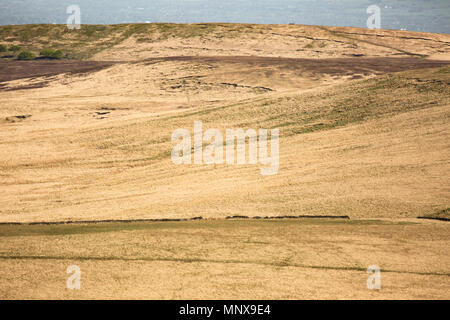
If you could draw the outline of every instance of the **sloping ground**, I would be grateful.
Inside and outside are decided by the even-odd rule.
[[[36,25],[0,26],[0,43],[17,44],[38,54],[41,49],[50,47],[61,49],[66,53],[68,58],[102,60],[135,61],[153,57],[206,55],[251,56],[262,56],[300,58],[329,58],[359,56],[374,57],[426,57],[449,60],[450,34],[431,34],[406,31],[361,29],[297,25],[264,25],[215,23],[199,24],[178,24],[152,23],[146,24],[95,25],[83,25],[80,30],[70,30],[64,25]]]
[[[39,88],[50,85],[52,91],[58,79],[65,78],[64,84],[71,82],[71,90],[75,81],[70,80],[70,75],[77,75],[89,73],[104,69],[115,64],[127,64],[108,71],[109,77],[113,76],[114,80],[102,79],[96,74],[96,81],[107,81],[106,89],[129,82],[131,78],[136,78],[136,72],[140,75],[142,83],[133,82],[138,90],[142,85],[148,86],[148,80],[159,81],[162,91],[160,95],[167,95],[168,91],[182,91],[194,96],[204,89],[203,85],[242,88],[252,88],[257,91],[285,91],[291,89],[299,89],[321,85],[340,79],[357,79],[386,73],[443,66],[447,65],[448,61],[422,59],[400,58],[343,58],[321,59],[286,58],[248,56],[176,56],[172,57],[151,58],[136,62],[100,61],[59,60],[17,61],[0,61],[0,90],[9,91],[13,90]],[[182,70],[171,70],[169,74],[165,74],[170,66],[176,66]],[[88,76],[80,79],[85,80],[94,77]],[[161,72],[156,74],[156,68]],[[20,81],[13,80],[24,79]]]
[[[0,224],[0,299],[66,298],[245,299],[363,299],[449,299],[449,226],[447,222],[414,219],[418,216],[448,218],[450,163],[450,68],[444,59],[449,50],[448,35],[344,28],[210,24],[184,25],[151,24],[147,25],[85,26],[80,31],[68,32],[61,26],[22,26],[0,27],[0,39],[36,50],[50,45],[64,49],[73,58],[111,59],[118,63],[100,61],[18,62],[5,58],[0,66],[0,90],[0,222],[85,221],[201,217],[213,219],[193,221],[36,225]],[[280,128],[280,167],[277,175],[261,176],[259,165],[174,165],[171,160],[171,132],[182,127],[192,131],[194,120],[202,120],[204,130],[211,128]],[[215,219],[234,216],[351,216],[350,220],[328,219]],[[65,290],[68,265],[76,264],[82,269],[82,290]],[[367,266],[380,265],[382,290],[367,290]]]
[[[160,57],[178,55],[190,56],[197,55],[265,56],[276,57],[303,58],[328,58],[360,56],[373,57],[429,57],[446,60],[450,59],[449,51],[450,36],[445,34],[429,34],[412,32],[388,30],[372,30],[356,28],[339,28],[316,26],[292,25],[225,25],[202,24],[192,25],[183,32],[178,24],[164,26],[164,33],[135,34],[117,45],[97,53],[92,58],[98,60],[122,60],[127,59],[138,60],[156,56]],[[185,36],[180,38],[179,33]]]
[[[414,217],[448,208],[449,146],[448,124],[450,100],[448,68],[423,69],[374,77],[373,65],[365,69],[364,64],[351,67],[367,70],[366,79],[347,81],[353,77],[349,64],[336,74],[307,70],[312,67],[285,68],[285,63],[263,63],[257,59],[248,63],[214,59],[201,61],[197,58],[175,58],[116,65],[90,74],[54,76],[47,87],[16,91],[3,91],[0,95],[3,119],[1,125],[0,221],[45,221],[148,218],[223,217],[233,215],[348,215],[352,217]],[[178,128],[192,129],[194,120],[202,120],[204,130],[211,128],[276,128],[280,128],[280,169],[276,176],[262,176],[256,165],[174,165],[169,158],[174,144],[170,140],[171,133]],[[20,86],[34,80],[8,81],[7,86]],[[23,114],[29,115],[12,122],[6,118]]]

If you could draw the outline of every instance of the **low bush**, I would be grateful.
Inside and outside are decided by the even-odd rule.
[[[17,58],[19,60],[31,60],[35,58],[35,56],[32,52],[25,50],[21,52],[20,53]]]
[[[22,48],[21,47],[17,45],[11,45],[8,50],[13,52],[17,52],[18,51]]]
[[[61,59],[63,56],[63,52],[60,50],[46,49],[44,49],[40,51],[40,56],[44,58],[55,59]]]

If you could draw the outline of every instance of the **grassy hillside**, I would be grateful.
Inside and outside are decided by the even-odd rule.
[[[426,34],[397,31],[291,25],[208,24],[130,24],[126,25],[86,25],[72,32],[60,25],[0,26],[0,41],[36,51],[45,47],[64,50],[69,57],[98,60],[117,60],[121,63],[94,61],[14,61],[5,57],[0,67],[2,81],[0,88],[0,131],[2,135],[0,221],[36,221],[149,218],[304,215],[348,215],[352,217],[413,217],[435,213],[449,207],[448,180],[448,123],[450,99],[448,62],[424,58],[448,55],[448,35]],[[182,127],[192,131],[194,120],[202,120],[204,129],[253,128],[280,128],[280,168],[277,176],[261,177],[258,165],[206,165],[176,166],[171,161],[171,132]]]
[[[3,138],[1,221],[79,220],[136,218],[223,217],[231,215],[348,215],[352,217],[413,217],[434,212],[448,207],[448,123],[450,99],[450,75],[448,67],[410,71],[349,81],[344,74],[334,79],[327,74],[304,76],[282,82],[279,72],[291,72],[284,69],[264,78],[268,69],[252,67],[252,72],[241,73],[248,68],[241,62],[208,62],[176,60],[144,62],[114,66],[88,75],[56,77],[44,88],[23,91],[20,96],[14,91],[3,91],[1,103],[8,114],[26,113],[33,116],[14,122],[5,121],[1,128]],[[179,128],[192,130],[194,120],[202,120],[204,128],[280,128],[280,170],[276,176],[262,177],[257,166],[197,165],[175,166],[170,159],[171,150],[175,144],[170,141],[171,132]],[[224,84],[226,79],[230,82],[240,81],[240,86]],[[259,90],[261,86],[272,87],[273,91]],[[17,80],[19,85],[29,80]]]
[[[136,25],[84,26],[81,30],[68,32],[64,26],[39,25],[0,27],[0,43],[19,45],[36,53],[43,48],[62,49],[67,55],[61,60],[16,61],[10,51],[1,53],[0,73],[0,299],[64,298],[243,299],[363,298],[368,299],[447,299],[449,291],[449,223],[415,218],[419,216],[449,220],[450,98],[449,36],[395,31],[286,25],[205,24],[140,24]],[[176,165],[171,161],[172,133],[180,128],[193,132],[194,121],[201,120],[206,129],[280,129],[279,171],[273,176],[260,175],[261,165],[194,164]],[[382,271],[382,290],[367,290],[367,266],[378,265]],[[66,290],[67,266],[78,265],[82,273],[81,290]]]
[[[193,24],[148,23],[144,24],[93,25],[82,25],[80,30],[70,30],[64,25],[28,25],[0,26],[0,44],[14,44],[36,53],[45,48],[61,49],[66,53],[66,58],[77,59],[118,60],[129,61],[157,56],[178,55],[214,55],[218,54],[237,55],[251,55],[285,57],[321,57],[372,56],[406,56],[427,57],[444,56],[448,58],[450,40],[450,36],[445,34],[431,34],[415,32],[387,30],[373,30],[354,28],[343,28],[294,25],[217,24],[219,23]]]

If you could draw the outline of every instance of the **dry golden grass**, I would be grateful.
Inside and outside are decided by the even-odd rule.
[[[448,217],[450,160],[450,71],[447,65],[449,36],[395,31],[293,26],[211,25],[151,25],[87,26],[78,33],[63,32],[60,25],[53,28],[30,26],[0,27],[0,37],[37,49],[47,41],[38,35],[44,33],[64,48],[74,47],[74,57],[125,61],[94,72],[74,74],[67,73],[18,79],[0,83],[0,222],[70,221],[116,219],[185,218],[201,216],[209,220],[188,222],[37,226],[0,225],[0,298],[12,299],[21,298],[249,298],[276,299],[323,298],[406,298],[449,299],[449,226],[443,222],[416,220],[416,216]],[[192,130],[195,119],[203,121],[203,128],[280,128],[280,167],[277,175],[261,176],[258,165],[174,165],[170,160],[172,131],[181,127]],[[224,221],[219,219],[233,215],[258,216],[314,215],[349,215],[351,221],[269,220]],[[76,292],[65,290],[66,269],[69,264],[79,264],[83,273],[83,290]],[[366,290],[366,268],[374,263],[383,268],[381,292]],[[393,61],[392,56],[407,56],[411,58]],[[441,63],[418,57],[442,58]],[[345,58],[362,54],[371,58]],[[320,59],[308,60],[292,59],[303,57]]]
[[[68,57],[78,59],[111,60],[129,61],[154,57],[177,56],[206,56],[226,55],[231,56],[254,56],[322,58],[358,56],[377,57],[426,57],[449,60],[449,50],[450,36],[446,34],[434,34],[408,31],[386,30],[373,30],[357,28],[330,27],[299,25],[262,25],[215,23],[183,24],[152,23],[150,24],[87,25],[82,25],[80,30],[68,30],[65,25],[34,25],[0,26],[0,43],[19,45],[38,54],[44,48],[62,49]]]
[[[136,299],[332,299],[448,299],[450,295],[449,276],[449,225],[430,222],[397,222],[373,220],[345,221],[300,219],[296,220],[268,220],[167,222],[155,223],[119,223],[92,225],[26,226],[0,226],[0,284],[0,299],[31,299],[108,299],[113,298]],[[81,290],[66,290],[67,269],[68,265],[78,265],[81,270]],[[381,290],[368,290],[366,284],[368,276],[366,270],[369,265],[379,265],[381,269]]]
[[[348,215],[352,217],[417,217],[449,207],[448,179],[449,175],[449,75],[447,67],[380,76],[366,75],[370,79],[349,81],[343,76],[331,78],[324,74],[316,76],[301,75],[296,78],[293,71],[288,70],[290,82],[283,88],[280,73],[264,75],[264,65],[248,71],[243,63],[207,63],[180,61],[162,61],[158,62],[114,66],[91,74],[74,76],[60,75],[45,88],[1,92],[2,115],[29,114],[33,116],[16,122],[4,122],[0,128],[3,138],[0,156],[2,171],[0,221],[44,221],[141,218],[220,217],[231,215]],[[276,176],[261,176],[258,166],[250,165],[208,165],[176,166],[171,162],[170,153],[175,144],[170,141],[171,132],[179,128],[192,129],[194,120],[203,120],[203,128],[280,128],[280,170]],[[226,79],[241,86],[221,85]],[[261,90],[257,87],[271,87],[274,91]]]

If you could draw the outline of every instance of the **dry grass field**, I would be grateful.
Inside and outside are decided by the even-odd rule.
[[[179,222],[125,223],[113,223],[81,225],[33,226],[0,226],[0,265],[1,297],[8,299],[26,298],[103,299],[117,298],[128,299],[367,299],[449,299],[449,279],[450,249],[448,236],[450,227],[447,223],[435,222],[364,220],[330,220],[294,219],[290,220],[218,220]],[[81,268],[81,290],[66,290],[66,267],[74,264]],[[381,266],[381,290],[367,290],[367,267],[374,264]]]
[[[450,199],[450,35],[400,31],[285,25],[201,24],[182,25],[158,24],[103,26],[83,26],[81,30],[67,31],[63,25],[0,26],[0,43],[16,44],[36,52],[46,47],[60,48],[67,54],[64,60],[16,61],[4,54],[0,62],[0,299],[28,298],[136,298],[165,299],[216,298],[277,299],[326,298],[450,299],[450,226],[447,221],[416,219],[422,217],[449,218]],[[280,167],[277,175],[262,176],[259,165],[176,165],[171,161],[172,131],[183,127],[192,132],[195,120],[201,120],[204,128],[280,129]],[[82,269],[82,289],[74,291],[65,289],[66,268],[73,263]],[[199,221],[122,222],[42,225],[28,223],[150,219],[188,219],[201,216]],[[382,268],[382,290],[367,290],[367,266],[378,265]],[[300,216],[347,216],[351,219],[224,219],[231,216],[262,217]]]

